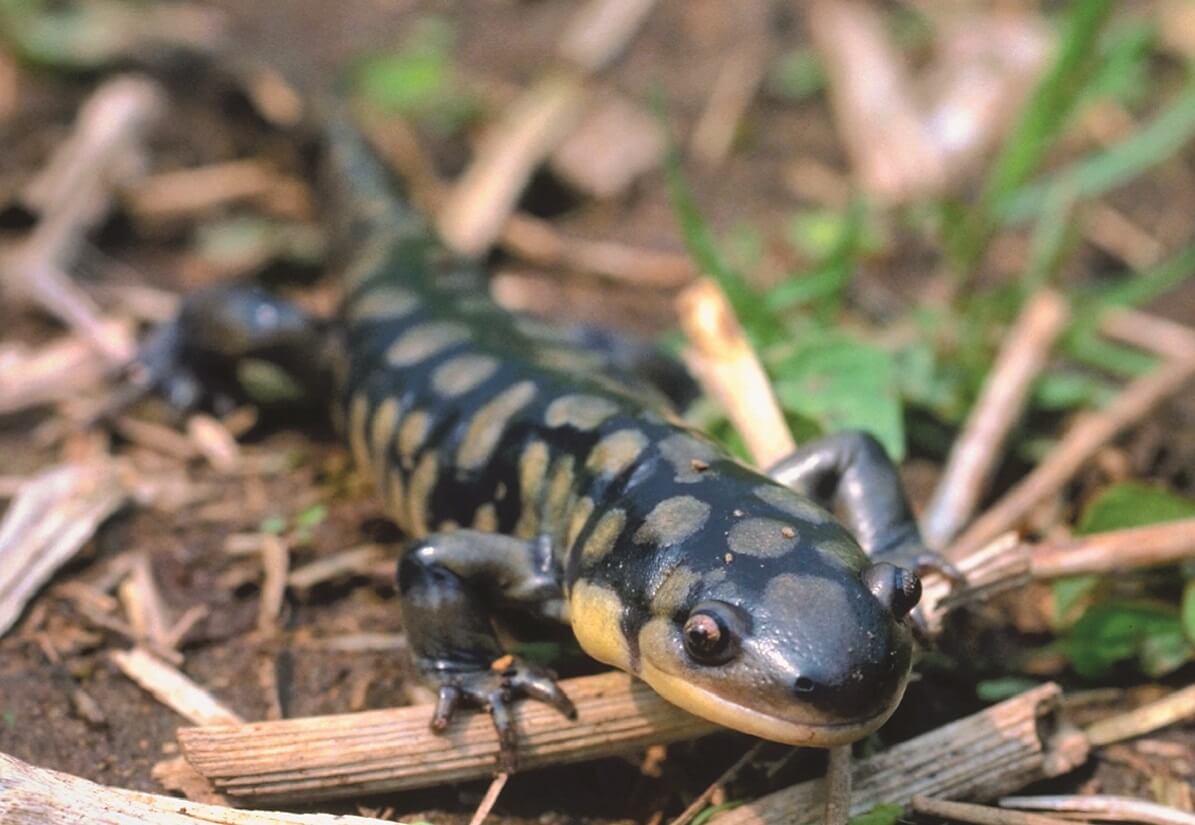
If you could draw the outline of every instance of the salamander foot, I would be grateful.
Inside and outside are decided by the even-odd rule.
[[[441,672],[434,677],[440,682],[437,705],[431,721],[431,729],[438,733],[446,730],[458,707],[464,705],[486,709],[491,715],[500,743],[499,770],[512,773],[517,767],[517,733],[512,708],[513,702],[526,698],[543,702],[555,708],[572,721],[577,716],[575,706],[557,683],[555,675],[550,671],[509,656],[502,656],[488,670]]]

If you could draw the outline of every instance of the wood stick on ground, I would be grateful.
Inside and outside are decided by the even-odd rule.
[[[1078,814],[1087,819],[1144,823],[1151,825],[1195,825],[1195,814],[1136,798],[1105,795],[1086,795],[1082,796],[1019,796],[1000,799],[1000,804],[1007,807],[1043,810],[1068,814]]]
[[[946,553],[949,558],[958,559],[979,548],[1003,532],[1016,527],[1032,508],[1057,491],[1102,447],[1127,428],[1154,410],[1158,404],[1184,387],[1195,377],[1195,356],[1187,358],[1167,360],[1147,374],[1132,381],[1106,409],[1089,415],[1077,423],[1043,462],[1009,491],[993,506],[975,521],[954,543]]]
[[[1156,731],[1195,716],[1195,686],[1188,686],[1158,700],[1118,715],[1097,721],[1085,728],[1085,734],[1093,746],[1107,745]]]
[[[119,586],[118,593],[130,625],[139,637],[165,647],[169,647],[171,621],[165,604],[153,575],[148,556],[139,553],[130,573]]]
[[[630,246],[617,241],[595,240],[566,236],[550,223],[523,213],[515,213],[507,222],[499,241],[504,250],[527,262],[546,269],[566,269],[581,273],[591,274],[636,286],[666,290],[677,289],[692,282],[696,275],[691,259],[684,253]]]
[[[1021,787],[1046,775],[1046,749],[1039,730],[1042,718],[1052,712],[1061,693],[1057,685],[1048,683],[973,715],[956,721],[853,764],[852,817],[883,803],[908,804],[914,795],[991,798]],[[822,780],[810,780],[770,794],[714,817],[712,825],[805,825],[819,821],[824,790]]]
[[[243,724],[241,717],[184,674],[140,648],[125,651],[113,651],[110,658],[123,673],[165,705],[194,724]]]
[[[755,463],[764,468],[795,450],[795,444],[763,368],[747,340],[722,289],[712,279],[702,278],[680,293],[676,302],[680,324],[692,345],[682,354],[686,364],[701,383],[704,389],[722,405],[736,429],[743,437]]]
[[[565,64],[549,71],[508,108],[483,142],[468,169],[455,184],[437,218],[438,231],[447,244],[461,254],[479,256],[495,242],[530,177],[578,121],[585,102],[587,77],[609,66],[636,33],[657,0],[591,0],[573,18],[556,51]]]
[[[99,525],[124,504],[128,494],[114,465],[105,463],[98,465],[63,465],[47,470],[25,485],[10,504],[0,525],[0,637],[9,630],[40,588],[88,542]]]
[[[287,578],[287,585],[297,590],[307,590],[321,583],[344,576],[355,575],[368,575],[371,568],[378,562],[386,558],[385,549],[379,544],[366,544],[327,556],[291,570]]]
[[[33,350],[20,344],[6,344],[0,351],[0,414],[8,414],[74,397],[100,383],[110,371],[111,361],[87,338],[75,332],[53,339]],[[132,325],[121,321],[108,319],[100,322],[103,340],[132,342],[134,338]]]
[[[509,778],[510,774],[504,771],[498,774],[491,782],[486,792],[470,820],[469,825],[481,825],[489,814],[506,784]]]
[[[266,722],[180,729],[178,737],[184,757],[222,793],[244,799],[266,799],[288,803],[411,789],[492,776],[499,750],[491,719],[484,713],[467,713],[440,736],[429,731],[432,705],[419,706]],[[569,721],[554,710],[539,703],[520,703],[515,710],[520,738],[520,765],[528,770],[642,749],[648,745],[690,739],[716,730],[716,725],[692,716],[659,698],[648,686],[621,672],[564,680],[562,686],[578,707],[578,721]]]
[[[185,801],[178,798],[109,787],[67,774],[35,767],[0,752],[0,821],[8,825],[72,825],[83,822],[99,825],[127,825],[152,821],[156,825],[395,825],[391,822],[357,816],[241,810]]]
[[[1010,811],[1002,808],[934,799],[919,795],[913,797],[910,806],[914,812],[928,814],[935,817],[980,825],[1074,825],[1071,821],[1043,815],[1018,811]]]
[[[261,558],[264,570],[264,577],[261,590],[257,620],[257,631],[264,634],[272,634],[278,631],[278,618],[281,612],[285,597],[290,561],[289,549],[284,539],[276,535],[268,534],[263,537],[264,541],[261,552]]]
[[[765,76],[769,49],[766,42],[755,41],[746,44],[727,57],[716,79],[705,107],[691,134],[689,147],[694,159],[708,167],[715,168],[725,160],[733,147],[742,119],[746,114]],[[766,32],[759,32],[761,40]]]
[[[684,811],[669,823],[669,825],[687,825],[709,804],[716,793],[725,789],[726,784],[733,780],[742,769],[756,758],[762,751],[766,743],[761,741],[756,743],[749,749],[688,805]]]
[[[829,748],[829,757],[825,779],[825,813],[823,822],[827,825],[846,825],[850,819],[851,773],[851,745]]]
[[[115,186],[140,169],[143,137],[163,108],[164,95],[157,85],[145,77],[124,76],[107,81],[89,98],[79,114],[74,134],[56,155],[43,179],[53,181],[38,188],[37,206],[42,210],[42,217],[24,242],[3,260],[3,280],[19,294],[39,304],[92,343],[116,365],[132,356],[133,341],[113,338],[102,323],[97,307],[67,274],[87,233],[109,209]]]
[[[984,493],[1000,458],[1009,432],[1023,411],[1030,390],[1045,365],[1050,352],[1069,315],[1067,303],[1057,291],[1045,290],[1034,296],[1025,306],[1011,330],[984,383],[984,387],[951,451],[947,463],[922,520],[925,539],[933,547],[945,546],[969,520]]]
[[[1065,541],[1045,542],[1029,547],[1030,572],[1033,578],[1043,580],[1075,575],[1119,572],[1174,563],[1195,557],[1195,517],[1174,521],[1075,537]]]
[[[1100,333],[1119,341],[1170,358],[1195,358],[1195,329],[1184,324],[1152,314],[1129,308],[1120,308],[1105,313],[1100,322]]]

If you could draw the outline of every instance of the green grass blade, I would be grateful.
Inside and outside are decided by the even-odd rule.
[[[1075,163],[1072,167],[1051,178],[1025,186],[1010,195],[998,209],[1000,220],[1015,224],[1031,219],[1042,211],[1047,192],[1054,186],[1065,184],[1077,199],[1094,198],[1116,189],[1181,151],[1195,136],[1195,74],[1177,98],[1148,124],[1120,143],[1106,151]]]

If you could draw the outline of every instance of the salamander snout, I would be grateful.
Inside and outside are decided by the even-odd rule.
[[[880,603],[890,611],[895,619],[899,620],[908,615],[919,602],[922,591],[921,582],[916,574],[904,568],[885,562],[878,562],[865,569],[862,574],[863,582]]]

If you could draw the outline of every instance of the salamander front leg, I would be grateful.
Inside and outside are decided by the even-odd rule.
[[[848,524],[865,552],[871,557],[919,572],[935,571],[953,580],[960,578],[958,571],[941,556],[926,546],[914,518],[896,469],[883,447],[872,435],[859,431],[844,431],[807,444],[769,468],[768,476],[828,507],[839,504],[845,512]]]
[[[491,620],[491,607],[502,604],[529,608],[541,615],[560,617],[562,595],[549,550],[539,543],[470,530],[431,535],[408,547],[399,563],[398,578],[403,621],[420,673],[439,688],[437,707],[430,725],[438,732],[446,729],[455,711],[461,704],[489,709],[499,735],[502,770],[515,769],[517,734],[510,706],[517,698],[532,698],[551,705],[570,718],[575,718],[575,709],[550,672],[504,653],[497,640]]]

